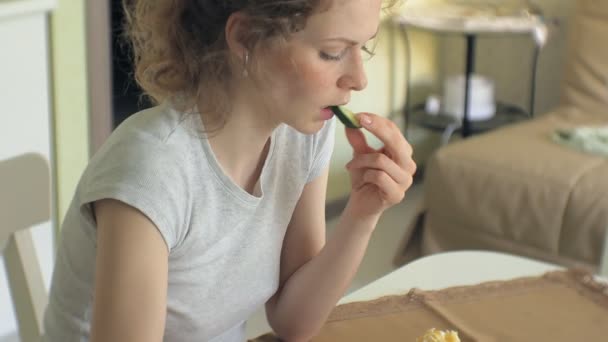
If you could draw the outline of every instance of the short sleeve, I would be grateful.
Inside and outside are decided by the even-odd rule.
[[[92,160],[87,169],[83,178],[81,193],[79,204],[81,213],[86,215],[91,213],[91,203],[101,199],[115,199],[125,203],[139,210],[152,221],[164,239],[169,251],[173,250],[183,239],[187,234],[188,210],[192,201],[188,189],[188,177],[185,173],[186,168],[183,164],[183,158],[175,146],[169,146],[156,138],[143,136],[132,140],[115,142],[112,146],[108,146],[101,154]]]
[[[334,118],[327,121],[322,129],[314,135],[313,142],[313,157],[307,180],[307,183],[311,182],[321,174],[328,166],[334,149],[335,133],[336,119]]]

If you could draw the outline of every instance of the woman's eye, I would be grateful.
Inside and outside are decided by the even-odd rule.
[[[347,49],[345,51],[338,54],[333,54],[321,51],[319,53],[320,58],[327,61],[340,61],[345,57]],[[375,56],[375,51],[374,53],[375,45],[367,44],[361,47],[362,55],[362,59],[365,61],[369,60]]]
[[[338,54],[332,54],[321,51],[319,53],[320,58],[324,60],[331,61],[340,61],[344,56],[345,52],[342,52]]]

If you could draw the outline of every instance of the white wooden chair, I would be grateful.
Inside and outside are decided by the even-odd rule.
[[[43,333],[43,315],[48,299],[39,264],[35,251],[30,230],[31,226],[48,221],[51,216],[51,210],[50,173],[48,164],[45,158],[37,154],[30,153],[0,161],[0,252],[3,252],[7,273],[10,294],[13,302],[20,337],[23,342],[39,341]]]

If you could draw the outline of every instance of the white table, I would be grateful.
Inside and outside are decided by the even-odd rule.
[[[518,256],[488,251],[457,251],[442,253],[424,257],[404,266],[342,298],[339,304],[358,301],[371,300],[382,296],[407,293],[411,288],[418,288],[422,290],[437,290],[454,286],[471,285],[494,280],[507,280],[520,277],[541,275],[546,272],[563,269],[559,266]],[[608,279],[598,277],[599,280],[608,281]]]
[[[565,269],[560,266],[519,256],[489,251],[455,251],[441,253],[421,258],[403,266],[396,270],[343,297],[338,304],[343,304],[352,302],[372,300],[383,296],[405,294],[414,287],[423,290],[438,290],[455,286],[475,285],[484,282],[506,280],[529,276],[539,276],[546,272]],[[248,336],[255,337],[271,329],[265,321],[262,328],[251,332]],[[608,276],[604,273],[603,276],[595,276],[596,280],[608,283]]]

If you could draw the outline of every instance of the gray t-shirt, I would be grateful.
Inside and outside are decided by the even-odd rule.
[[[206,139],[201,134],[202,124],[199,116],[180,113],[163,104],[133,115],[120,125],[91,160],[80,181],[64,221],[45,319],[46,340],[54,342],[88,341],[93,297],[96,245],[96,225],[91,212],[91,202],[105,198],[118,199],[138,209],[153,221],[169,248],[167,314],[164,340],[173,342],[186,341],[243,341],[245,337],[245,321],[275,293],[278,287],[281,249],[286,229],[304,186],[327,168],[333,150],[335,119],[328,121],[316,135],[304,135],[285,125],[280,125],[272,134],[269,151],[261,174],[257,193],[250,194],[239,187],[223,172]]]

